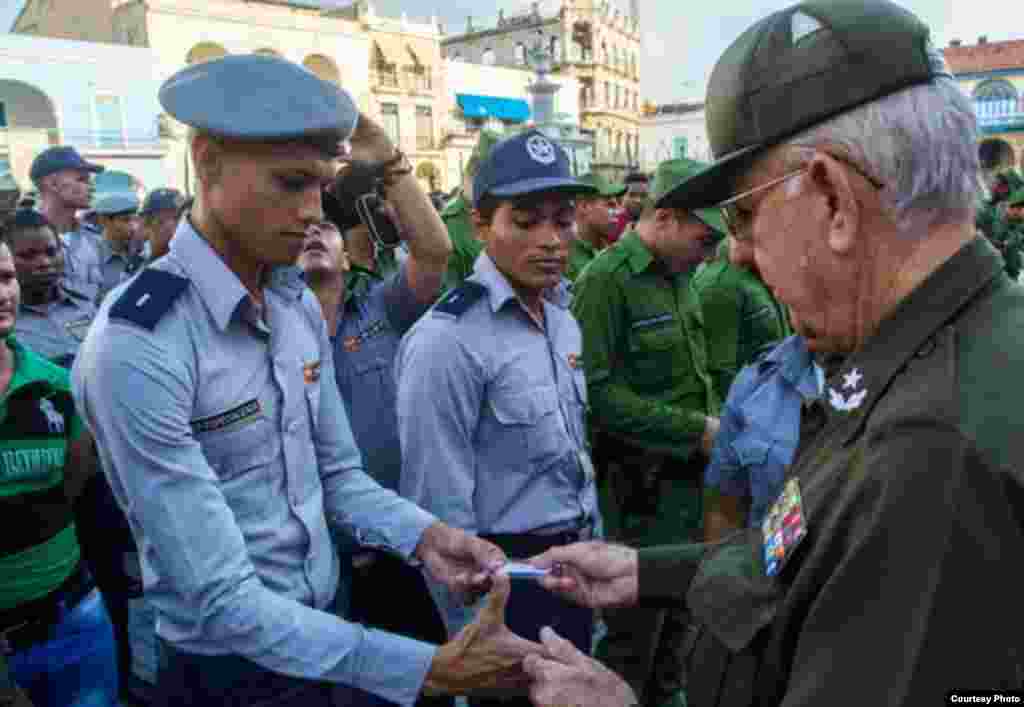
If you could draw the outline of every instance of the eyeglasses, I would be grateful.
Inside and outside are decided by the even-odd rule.
[[[740,212],[736,204],[741,200],[756,193],[770,189],[788,180],[806,173],[808,167],[803,167],[733,196],[717,204],[716,208],[720,209],[724,221],[734,239],[742,242],[749,239],[746,232],[749,227],[752,214]],[[863,178],[876,189],[880,191],[884,188],[884,184],[866,173],[860,168],[842,156],[831,154],[829,156],[848,167]]]

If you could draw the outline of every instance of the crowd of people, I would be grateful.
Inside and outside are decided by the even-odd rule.
[[[482,132],[459,189],[445,203],[421,187],[406,156],[345,91],[276,56],[230,56],[180,70],[160,88],[163,109],[188,127],[196,196],[166,189],[92,199],[96,166],[66,145],[42,151],[30,170],[38,198],[5,218],[0,245],[0,503],[8,521],[0,556],[0,702],[40,707],[417,705],[635,707],[873,704],[916,707],[970,694],[1021,694],[1024,672],[1015,584],[1000,574],[1024,549],[1024,477],[1014,419],[1024,295],[1019,284],[1024,182],[1010,171],[983,190],[974,115],[916,17],[887,0],[825,0],[779,10],[747,29],[718,60],[706,98],[713,164],[674,158],[616,185],[597,173],[574,177],[565,151],[542,131]]]

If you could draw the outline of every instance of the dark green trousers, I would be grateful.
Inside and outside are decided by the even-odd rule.
[[[609,538],[633,547],[642,547],[700,540],[702,536],[702,481],[705,461],[702,455],[684,464],[653,455],[638,453],[613,461],[606,459],[603,478],[607,481],[603,500],[615,522],[605,529]],[[644,707],[673,707],[684,704],[682,694],[685,684],[683,649],[690,627],[690,613],[684,609],[658,609],[631,608],[601,611],[607,632],[597,647],[596,657],[621,676],[631,685]]]

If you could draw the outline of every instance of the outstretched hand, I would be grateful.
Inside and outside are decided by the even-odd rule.
[[[637,552],[625,546],[596,541],[590,541],[552,548],[540,555],[530,559],[529,563],[540,568],[558,570],[540,580],[542,586],[579,604],[592,608],[605,608],[629,606],[636,603],[638,594],[638,565]]]

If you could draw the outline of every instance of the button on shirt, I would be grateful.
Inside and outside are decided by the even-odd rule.
[[[69,367],[87,333],[96,312],[96,307],[88,296],[63,285],[58,288],[57,298],[48,304],[30,305],[23,302],[19,308],[16,329],[19,339],[36,353],[60,364]]]
[[[782,489],[786,470],[793,459],[800,437],[801,411],[805,402],[818,399],[824,382],[823,370],[813,361],[802,336],[790,336],[766,355],[764,359],[743,369],[731,388],[721,418],[721,425],[705,476],[705,486],[718,489],[723,494],[751,499],[748,527],[759,528],[764,517]]]
[[[188,286],[150,330],[110,316],[111,307],[131,285],[115,290],[102,307],[76,361],[73,379],[76,400],[97,440],[104,470],[138,540],[147,595],[157,608],[157,634],[188,653],[240,655],[278,673],[353,685],[405,706],[413,703],[432,660],[434,646],[352,624],[326,612],[338,588],[339,566],[328,531],[328,522],[353,536],[363,545],[390,549],[408,558],[434,517],[378,486],[363,470],[336,384],[330,343],[318,303],[293,267],[275,270],[264,288],[265,309],[258,307],[237,278],[187,221],[181,222],[168,254],[149,267],[189,279]]]
[[[336,335],[333,339],[336,378],[348,411],[354,437],[363,456],[368,473],[384,487],[397,491],[401,467],[401,455],[396,412],[396,379],[394,373],[394,362],[401,338],[430,305],[419,302],[408,285],[406,269],[402,264],[399,271],[384,280],[368,280],[364,294],[347,297],[343,305]]]

